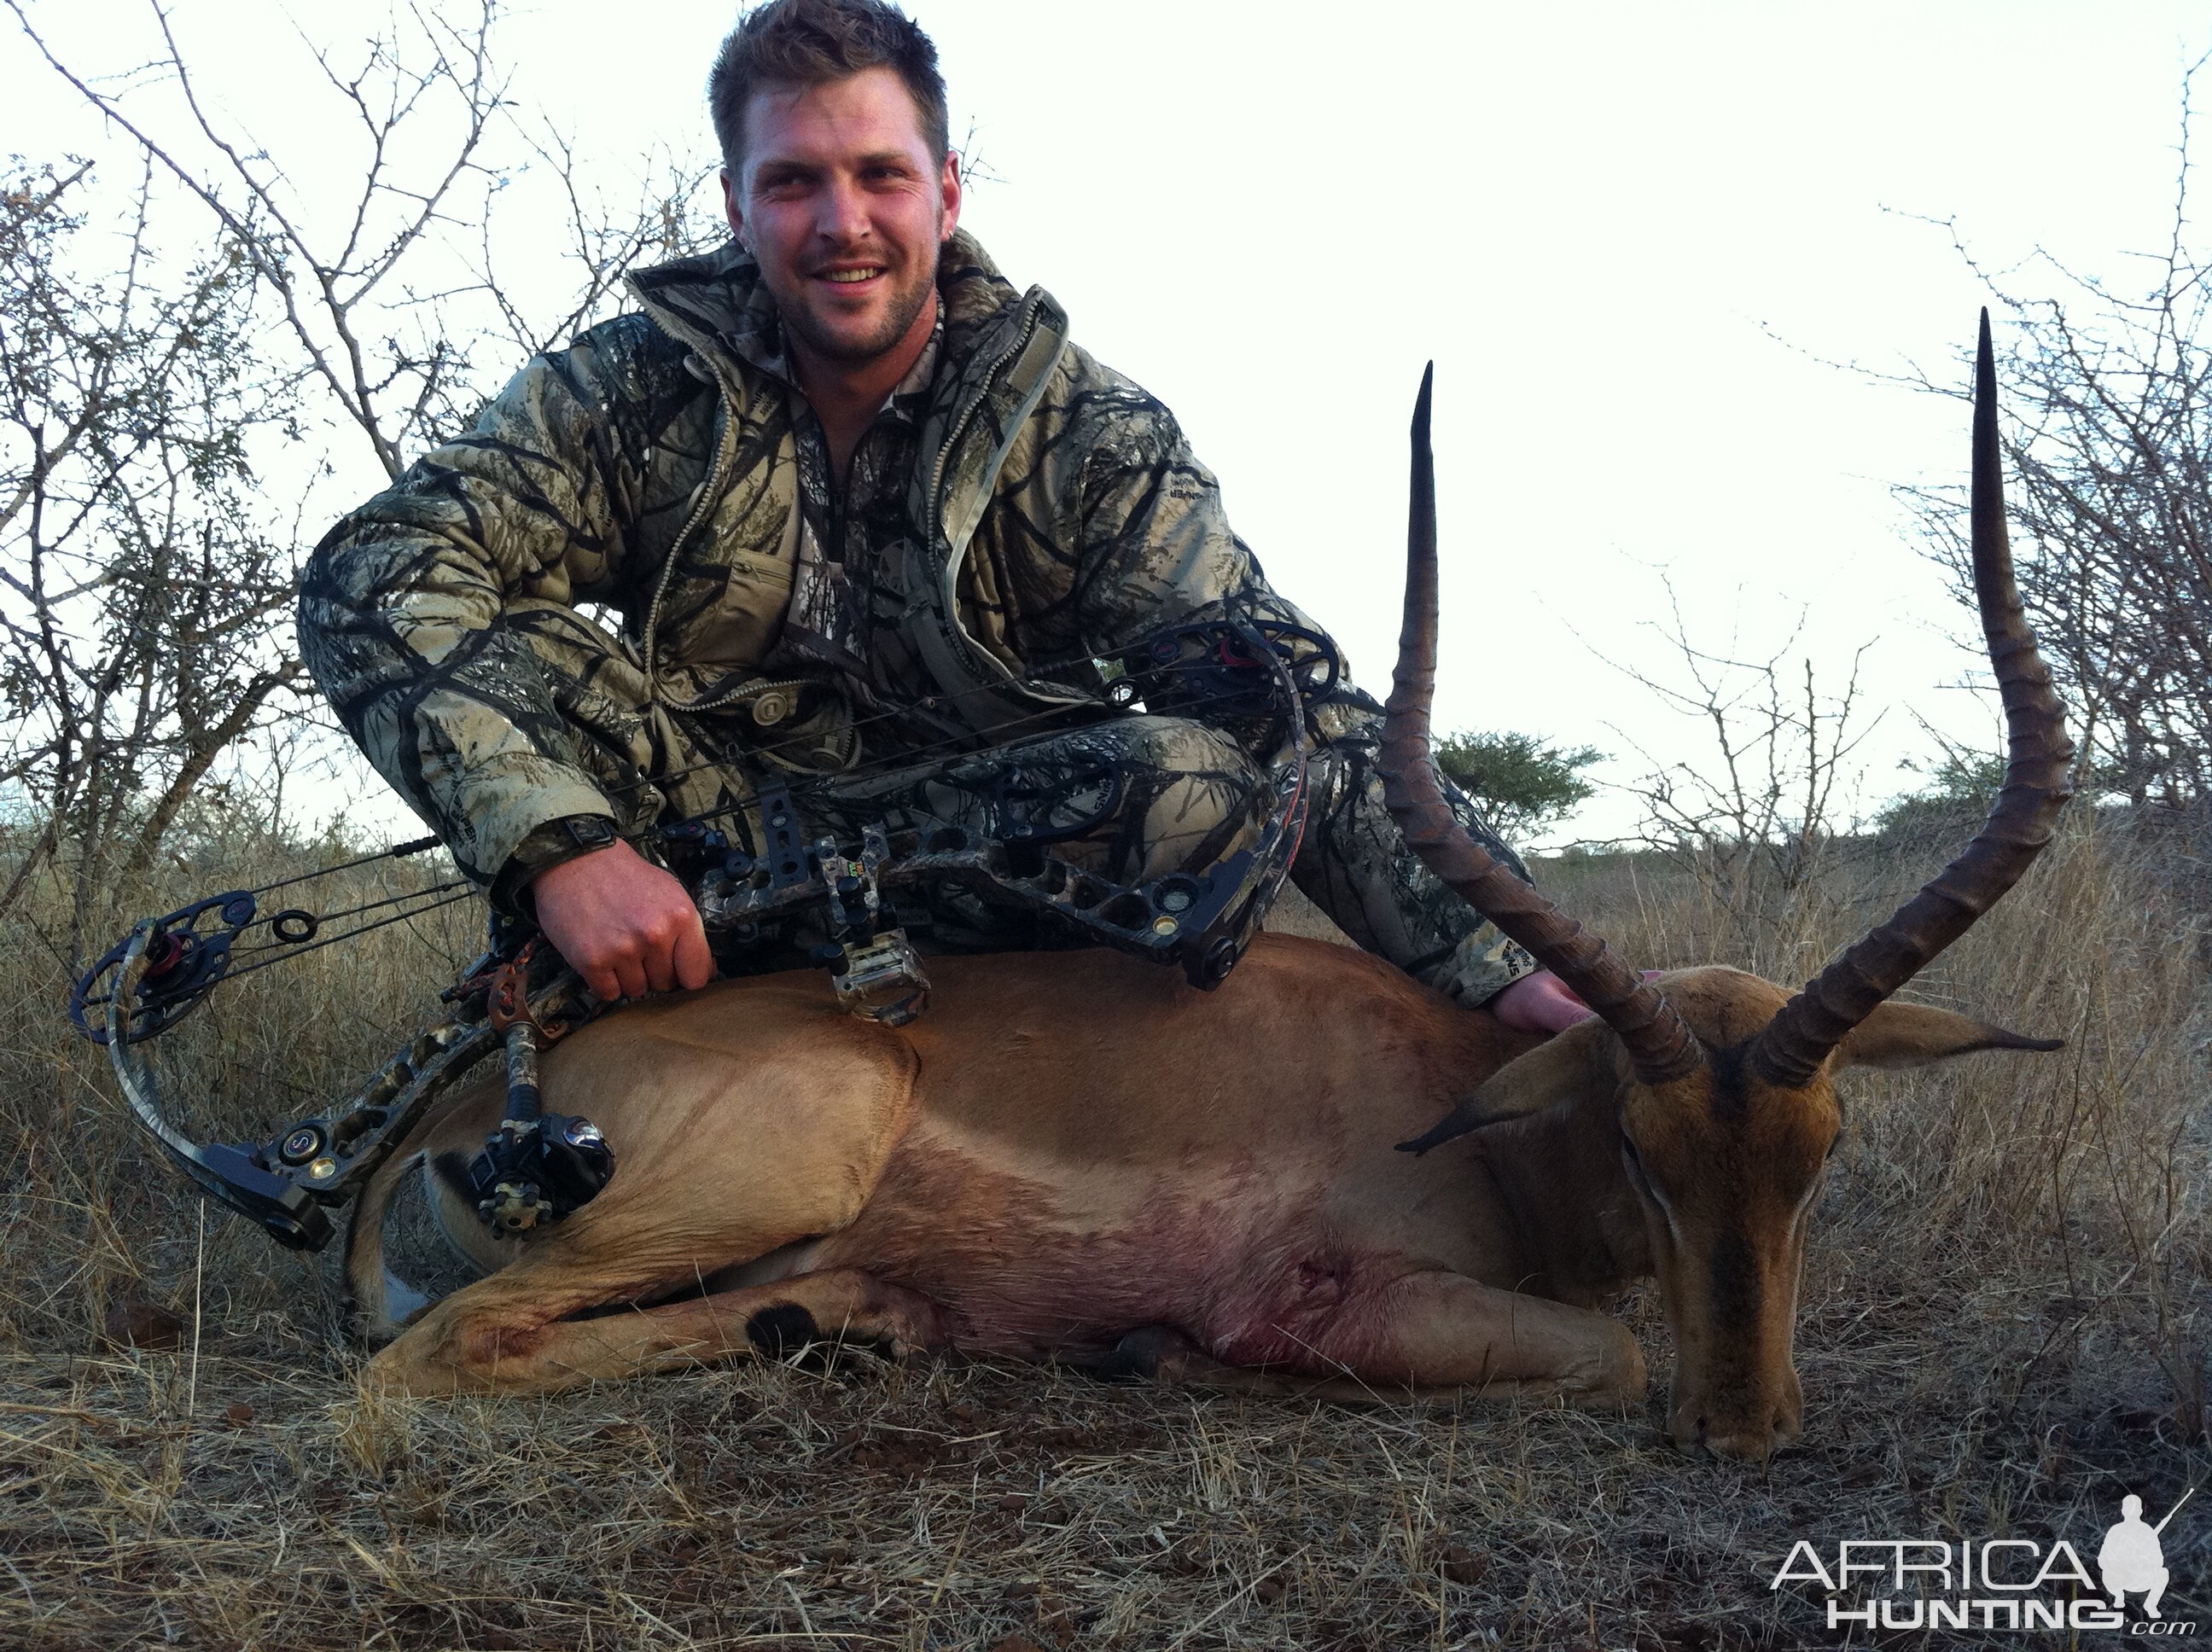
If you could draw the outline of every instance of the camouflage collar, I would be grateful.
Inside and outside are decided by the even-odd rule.
[[[648,316],[664,330],[713,362],[734,361],[785,380],[780,318],[751,254],[732,240],[709,252],[634,271],[627,279],[629,288]],[[978,244],[965,232],[957,230],[941,252],[938,280],[940,301],[939,383],[959,383],[969,361],[980,355],[988,359],[1019,324],[1022,299]]]
[[[911,422],[916,421],[933,386],[937,366],[943,357],[945,327],[943,307],[940,303],[928,340],[907,373],[885,397],[878,412],[890,414]],[[790,363],[788,332],[779,328],[773,354],[750,358],[755,367],[782,384],[796,386],[797,376]]]

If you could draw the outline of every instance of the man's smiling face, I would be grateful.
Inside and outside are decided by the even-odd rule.
[[[960,196],[957,155],[937,157],[925,137],[915,101],[895,70],[875,67],[838,81],[806,88],[774,87],[755,93],[746,109],[742,176],[723,175],[726,206],[732,228],[755,256],[785,324],[802,348],[837,366],[858,367],[891,350],[933,325],[938,251],[956,227]]]

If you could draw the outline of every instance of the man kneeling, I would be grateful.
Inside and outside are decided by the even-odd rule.
[[[724,45],[708,83],[732,243],[629,277],[639,307],[528,363],[468,433],[426,456],[319,544],[304,574],[299,623],[304,657],[350,732],[498,905],[528,914],[603,999],[703,985],[714,968],[696,909],[679,880],[632,847],[671,821],[714,819],[741,848],[758,852],[763,782],[787,786],[811,835],[957,826],[1034,840],[1118,883],[1205,868],[1243,843],[1266,813],[1266,773],[1255,732],[1200,695],[1116,715],[1103,709],[1100,666],[1163,627],[1199,621],[1308,623],[1267,584],[1165,407],[1070,342],[1066,316],[1041,288],[1018,294],[958,225],[963,186],[933,46],[882,0],[775,0],[747,14]],[[1516,1028],[1555,1030],[1588,1011],[1421,867],[1385,811],[1375,768],[1380,711],[1345,679],[1319,707],[1308,828],[1294,880],[1356,943]],[[934,946],[1004,948],[1033,939],[1009,914],[950,891],[921,903]],[[1458,816],[1504,861],[1519,864],[1455,793]],[[619,616],[617,632],[585,615],[582,604]]]

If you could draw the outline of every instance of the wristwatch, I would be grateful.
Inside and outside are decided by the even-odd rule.
[[[612,846],[619,840],[611,817],[597,815],[574,815],[544,823],[530,832],[510,856],[495,879],[490,894],[494,904],[505,911],[530,915],[526,886],[542,873],[566,862]]]

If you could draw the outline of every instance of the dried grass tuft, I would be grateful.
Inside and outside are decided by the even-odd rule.
[[[294,1259],[222,1213],[207,1220],[122,1123],[96,1054],[63,1027],[52,908],[33,902],[4,919],[16,961],[0,1011],[0,1206],[9,1266],[0,1287],[0,1645],[48,1652],[145,1644],[216,1649],[783,1647],[1026,1648],[1775,1647],[1838,1644],[1805,1596],[1766,1584],[1798,1536],[2097,1536],[2130,1490],[2156,1510],[2208,1477],[2202,1374],[2208,1302],[2205,925],[2185,843],[2081,818],[2027,885],[1918,984],[1917,995],[2069,1039],[2065,1054],[1850,1083],[1850,1123],[1820,1209],[1799,1335],[1808,1444],[1760,1473],[1685,1461],[1660,1440],[1661,1399],[1632,1418],[1490,1407],[1367,1411],[1098,1383],[1060,1371],[836,1353],[808,1366],[752,1364],[555,1399],[420,1404],[362,1396],[337,1333],[331,1262]],[[216,1124],[264,1129],[356,1081],[410,1030],[475,937],[461,924],[392,930],[240,985],[175,1044]],[[1744,920],[1686,872],[1642,858],[1559,868],[1551,886],[1641,963],[1725,960],[1796,979],[1940,858],[1884,852],[1838,863],[1813,893]],[[2171,1617],[2212,1610],[2212,1514],[2185,1514],[2167,1533]],[[179,1317],[174,1349],[109,1333],[110,1311],[134,1303]],[[1623,1306],[1664,1384],[1666,1333],[1648,1292]]]

